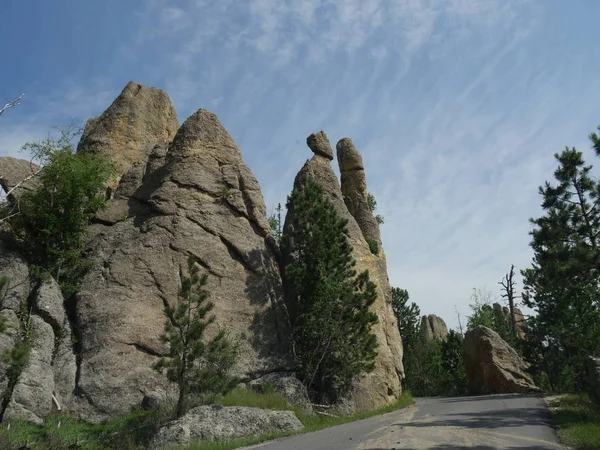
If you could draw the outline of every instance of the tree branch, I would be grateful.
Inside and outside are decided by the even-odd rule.
[[[21,100],[25,95],[26,94],[21,94],[20,96],[10,101],[1,108],[0,109],[0,116],[7,110],[11,108],[13,108],[19,105]]]

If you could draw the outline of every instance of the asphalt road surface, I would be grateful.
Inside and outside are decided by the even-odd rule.
[[[308,434],[300,435],[250,447],[259,450],[354,450],[429,449],[512,449],[517,448],[540,449],[562,449],[551,425],[550,416],[543,398],[521,395],[488,396],[453,398],[435,398],[417,399],[416,404],[402,410]]]

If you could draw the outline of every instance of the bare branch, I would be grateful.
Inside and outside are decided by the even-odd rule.
[[[18,106],[25,95],[26,94],[21,94],[20,96],[10,101],[1,108],[0,109],[0,116],[7,110],[14,107]]]
[[[18,188],[23,184],[28,181],[37,176],[43,169],[43,167],[37,170],[30,175],[26,177],[15,185],[5,194],[6,196],[7,197]],[[4,177],[0,176],[0,180]]]

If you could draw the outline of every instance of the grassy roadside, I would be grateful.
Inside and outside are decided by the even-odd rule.
[[[42,425],[15,421],[8,426],[0,423],[0,450],[14,450],[25,448],[35,450],[61,450],[68,448],[83,450],[103,450],[108,449],[131,450],[140,450],[146,448],[149,441],[161,425],[168,421],[170,416],[170,411],[149,411],[137,410],[99,425],[86,423],[61,414],[48,416]],[[333,417],[318,415],[306,415],[301,410],[292,407],[282,398],[271,392],[259,393],[245,389],[236,389],[223,397],[213,398],[209,403],[218,403],[224,406],[250,406],[278,410],[293,410],[304,425],[304,429],[294,433],[271,433],[252,438],[246,438],[224,443],[205,443],[188,446],[188,450],[229,450],[295,434],[306,433],[381,414],[405,407],[413,403],[410,394],[404,394],[394,403],[380,409],[343,417]]]
[[[562,443],[570,448],[578,450],[600,450],[600,408],[592,403],[586,396],[574,395],[566,395],[550,401],[550,409],[553,422],[557,430],[557,433]]]
[[[296,432],[280,433],[271,433],[252,438],[244,438],[228,442],[218,443],[199,443],[188,446],[185,450],[231,450],[242,447],[258,444],[266,441],[284,437],[312,432],[331,427],[383,414],[406,407],[413,403],[412,396],[408,393],[404,393],[396,402],[381,408],[370,411],[360,412],[349,416],[335,417],[319,415],[307,415],[295,408],[293,409],[304,426],[302,430]],[[284,401],[285,407],[276,407],[281,405],[277,405],[268,409],[290,409],[289,405]],[[254,403],[240,406],[255,406]],[[260,394],[264,396],[270,394]]]

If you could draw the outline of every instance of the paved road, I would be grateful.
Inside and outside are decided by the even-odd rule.
[[[483,450],[525,448],[537,450],[546,449],[562,449],[550,424],[550,416],[543,399],[521,395],[501,395],[457,398],[437,398],[419,399],[411,407],[384,415],[347,424],[313,433],[296,436],[252,447],[257,450],[377,450],[406,449],[451,449],[474,448]]]

